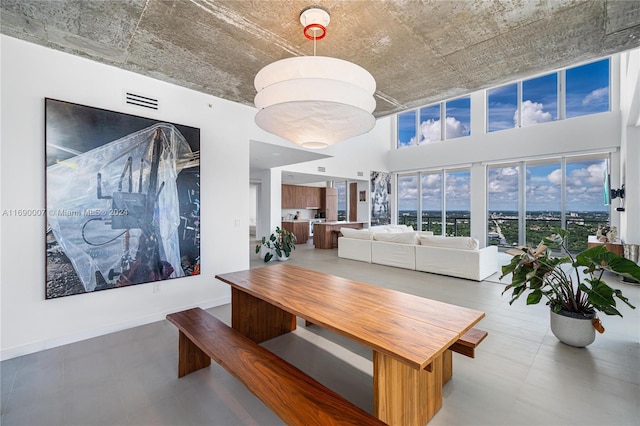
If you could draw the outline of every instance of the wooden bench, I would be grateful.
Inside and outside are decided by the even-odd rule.
[[[456,352],[471,358],[475,358],[475,348],[487,337],[488,332],[475,328],[473,328],[468,331],[446,350],[443,356],[443,383],[447,382],[451,379],[453,371],[452,370],[452,353]]]
[[[179,351],[178,376],[182,377],[199,369],[209,366],[212,358],[241,382],[287,424],[294,425],[384,425],[385,423],[358,407],[276,355],[251,340],[200,308],[192,309],[167,315],[167,319],[179,329]]]

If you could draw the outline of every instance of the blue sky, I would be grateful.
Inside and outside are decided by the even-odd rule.
[[[599,61],[566,70],[566,118],[609,111],[609,59]],[[605,164],[603,160],[567,162],[566,211],[606,211],[603,199],[603,180]],[[558,120],[557,73],[552,73],[522,81],[522,125],[526,126]],[[527,167],[527,211],[560,210],[561,170],[558,163]],[[440,105],[437,104],[398,115],[398,129],[399,147],[440,141]],[[488,90],[488,131],[496,131],[512,128],[516,125],[518,100],[517,82]],[[518,169],[513,166],[492,170],[489,175],[489,210],[517,210],[518,188]],[[470,108],[469,97],[451,100],[446,103],[447,139],[468,135],[470,127]],[[469,190],[468,174],[453,174],[447,183],[447,208],[451,210],[463,210],[468,208]],[[441,209],[441,175],[435,174],[423,177],[423,210]],[[417,179],[399,179],[398,192],[400,210],[415,210],[417,203]],[[416,113],[420,116],[419,136],[416,136]]]
[[[570,118],[609,110],[609,59],[599,61],[566,70],[566,117]],[[552,73],[527,80],[522,81],[522,126],[525,126],[557,120],[558,112],[557,86],[558,84],[557,73]],[[517,82],[488,90],[488,130],[492,132],[516,127],[517,103]]]
[[[441,141],[440,104],[436,104],[411,111],[398,115],[398,130],[399,146],[402,147]],[[446,115],[446,139],[453,139],[470,135],[470,96],[445,101]],[[420,136],[416,138],[416,115],[419,114],[420,120],[419,130]]]

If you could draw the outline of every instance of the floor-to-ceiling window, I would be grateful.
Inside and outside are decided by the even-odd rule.
[[[608,174],[608,158],[599,156],[594,157],[570,158],[566,162],[566,183],[565,194],[566,204],[565,208],[566,214],[566,228],[569,232],[568,248],[571,252],[587,249],[587,240],[589,235],[596,235],[598,225],[609,225],[610,217],[609,206],[605,204],[604,191],[609,189],[603,185]]]
[[[443,213],[443,194],[442,187],[443,181],[442,176],[442,172],[425,172],[420,175],[420,184],[422,205],[421,208],[421,231],[431,231],[435,235],[442,235]]]
[[[553,229],[561,227],[562,197],[562,173],[561,162],[530,162],[525,165],[525,219],[526,223],[525,232],[525,244],[531,246],[536,246],[543,238],[553,234]]]
[[[418,213],[419,209],[418,202],[418,176],[414,174],[412,175],[402,175],[398,176],[397,181],[398,207],[398,217],[397,223],[399,224],[412,226],[414,230],[418,230]]]
[[[519,189],[520,171],[520,166],[517,164],[489,166],[487,174],[487,184],[488,228],[488,245],[510,246],[519,245],[520,205]]]
[[[409,225],[417,230],[430,231],[437,235],[460,236],[470,236],[470,171],[467,169],[455,170],[428,171],[397,176],[397,196],[398,210],[397,223]]]
[[[607,174],[608,155],[604,154],[567,157],[546,160],[522,161],[514,164],[489,166],[487,188],[488,200],[488,244],[509,247],[522,244],[536,246],[543,238],[552,234],[555,228],[562,228],[569,231],[569,251],[576,252],[586,249],[589,235],[595,235],[599,225],[607,225],[609,221],[609,207],[605,205],[604,184]]]
[[[471,236],[470,221],[470,170],[462,170],[460,171],[450,171],[445,173],[446,178],[445,193],[445,210],[446,236]]]

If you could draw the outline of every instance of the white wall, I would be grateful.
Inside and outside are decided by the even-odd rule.
[[[620,235],[626,237],[625,243],[632,244],[640,244],[640,114],[640,48],[632,51],[621,54],[620,78],[622,86],[620,104],[622,118],[621,123],[622,141],[620,182],[625,185],[625,212],[620,212],[621,222]]]
[[[5,359],[133,326],[162,319],[167,313],[194,306],[208,307],[229,302],[229,288],[213,279],[215,274],[248,268],[247,236],[249,203],[249,139],[260,133],[253,123],[254,109],[98,63],[1,35],[1,172],[1,211],[13,209],[45,209],[44,97],[48,97],[77,103],[201,128],[201,205],[202,217],[201,240],[201,276],[162,281],[160,292],[152,293],[153,284],[148,284],[48,300],[44,299],[45,275],[45,221],[43,217],[19,217],[3,215],[1,219],[0,279],[1,303],[1,358]],[[160,110],[155,112],[127,106],[122,102],[125,89],[160,98]]]

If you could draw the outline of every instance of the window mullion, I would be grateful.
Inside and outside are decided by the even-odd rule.
[[[417,175],[417,183],[416,181],[417,188],[417,192],[418,202],[417,206],[416,231],[420,231],[423,229],[422,218],[422,213],[423,209],[422,202],[422,173],[418,172]]]
[[[566,117],[566,74],[565,70],[561,70],[558,74],[558,89],[557,87],[558,95],[558,120],[564,120]]]
[[[518,80],[517,87],[517,123],[515,127],[520,128],[522,127],[522,110],[523,102],[522,98],[523,94],[523,82]]]
[[[440,106],[440,140],[442,141],[446,140],[446,103],[441,101]]]
[[[566,173],[566,157],[562,157],[561,160],[561,220],[561,228],[566,230],[568,229],[566,219],[566,186],[567,182]]]
[[[525,170],[526,165],[525,162],[519,162],[518,185],[519,189],[518,194],[518,218],[519,216],[518,225],[518,245],[526,245],[526,168]]]

